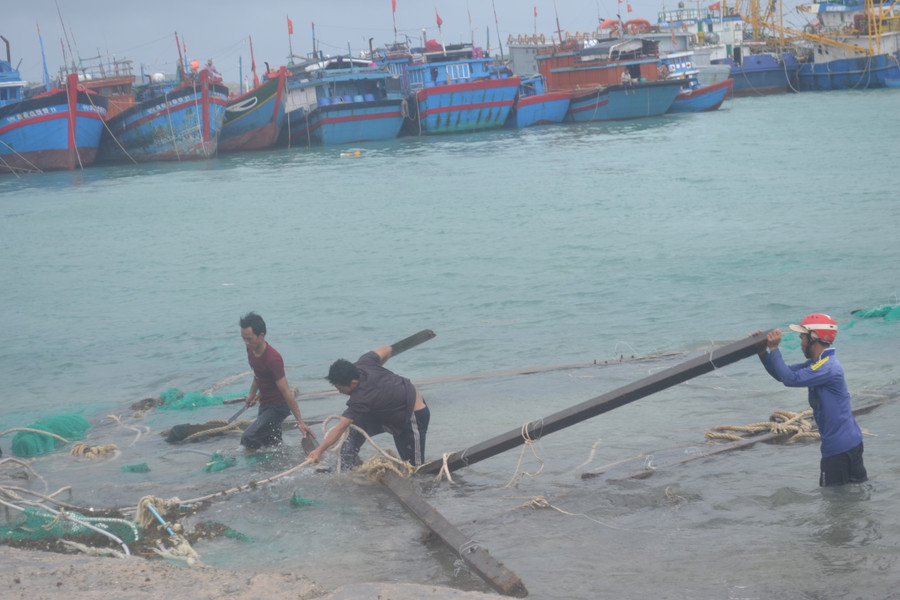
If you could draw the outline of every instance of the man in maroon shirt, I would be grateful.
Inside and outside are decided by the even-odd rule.
[[[248,361],[254,373],[254,378],[245,401],[247,407],[259,403],[258,417],[243,433],[241,443],[246,449],[256,450],[264,446],[278,445],[282,443],[282,423],[289,414],[293,414],[304,437],[308,435],[315,436],[312,430],[303,422],[298,404],[288,385],[281,355],[265,340],[266,326],[262,317],[251,311],[240,319],[241,335],[247,349]]]

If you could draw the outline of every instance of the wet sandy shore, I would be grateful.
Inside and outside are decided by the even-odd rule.
[[[5,600],[107,600],[113,598],[120,600],[156,599],[163,600],[313,600],[499,600],[505,596],[475,592],[464,592],[445,587],[408,584],[367,583],[344,586],[335,590],[327,590],[302,575],[290,573],[270,573],[220,569],[207,566],[184,567],[161,560],[150,561],[139,557],[115,558],[69,555],[23,550],[2,546],[0,550],[0,596]]]

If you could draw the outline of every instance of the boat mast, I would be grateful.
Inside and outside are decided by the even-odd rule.
[[[252,36],[248,36],[249,40],[251,56],[251,70],[253,75],[254,87],[255,88],[259,86],[259,79],[257,74],[254,54],[252,40]]]
[[[37,30],[39,38],[40,43],[43,67],[43,73],[44,79],[45,91],[49,91],[51,86],[50,81],[42,37],[40,30],[39,25],[37,25]],[[9,55],[9,47],[7,41],[7,55]]]

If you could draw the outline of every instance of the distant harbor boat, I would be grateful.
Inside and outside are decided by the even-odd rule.
[[[3,38],[6,45],[6,60],[0,60],[0,174],[68,170],[87,167],[94,163],[107,110],[107,99],[91,92],[79,85],[77,75],[68,75],[64,85],[30,97],[25,97],[26,82],[22,80],[18,71],[12,67],[9,43]]]
[[[572,97],[566,121],[583,122],[636,119],[661,115],[667,112],[681,88],[681,82],[660,77],[658,66],[659,58],[656,41],[635,38],[598,40],[589,38],[572,38],[559,46],[538,48],[536,57],[540,73],[546,78],[549,91],[571,91]]]
[[[395,139],[399,134],[404,121],[406,101],[398,89],[391,90],[391,74],[387,69],[365,60],[346,57],[333,57],[291,67],[293,75],[288,78],[285,108],[287,114],[279,140],[279,145],[304,146],[321,145],[326,146]]]
[[[743,17],[734,9],[717,2],[704,8],[686,8],[681,2],[677,9],[659,11],[657,21],[660,31],[669,33],[674,41],[677,36],[686,35],[690,37],[690,46],[686,48],[694,51],[698,69],[705,70],[707,64],[725,66],[730,69],[729,77],[734,80],[731,93],[733,97],[745,97],[786,93],[797,89],[797,73],[799,67],[795,53],[786,51],[771,51],[764,42],[754,40]]]
[[[817,91],[880,88],[889,86],[888,80],[900,79],[900,9],[895,1],[891,4],[864,0],[839,0],[827,2],[814,2],[797,8],[815,15],[816,19],[804,32],[797,32],[808,51],[806,58],[799,71],[799,88],[804,91]]]
[[[729,78],[707,85],[701,85],[696,77],[698,72],[694,63],[693,52],[679,52],[669,54],[660,58],[659,64],[669,79],[679,80],[682,84],[682,88],[676,97],[668,112],[673,113],[696,112],[705,112],[717,110],[729,95],[733,85],[733,79]]]
[[[112,58],[105,62],[101,55],[86,59],[79,59],[77,64],[68,65],[60,68],[60,81],[65,80],[68,75],[76,73],[80,85],[106,98],[108,103],[106,118],[110,119],[133,105],[135,101],[133,88],[136,78],[134,74],[131,60]]]
[[[277,72],[266,74],[264,81],[245,93],[228,101],[225,108],[225,117],[218,143],[218,152],[235,152],[247,150],[260,150],[270,148],[276,143],[285,119],[284,93],[286,82],[286,68],[282,66]]]
[[[219,137],[225,117],[225,107],[228,101],[228,88],[219,82],[211,81],[207,71],[201,71],[196,79],[185,79],[180,65],[175,81],[168,81],[160,74],[153,75],[151,83],[135,87],[136,104],[108,120],[101,143],[97,161],[108,162],[129,162],[172,161],[203,159],[216,155]]]
[[[521,129],[534,126],[562,123],[568,111],[573,93],[564,91],[547,92],[543,76],[537,74],[522,77],[518,92],[513,107],[508,116],[505,124],[506,128],[516,128]]]
[[[378,62],[385,64],[402,82],[402,90],[408,94],[410,117],[403,131],[408,134],[440,134],[484,130],[503,127],[512,108],[520,83],[520,78],[494,69],[493,60],[471,44],[443,45],[429,39],[423,48],[411,48],[402,44],[395,44],[377,57]]]

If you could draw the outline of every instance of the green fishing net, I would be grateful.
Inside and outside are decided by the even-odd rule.
[[[66,512],[65,516],[55,514],[39,508],[25,508],[24,513],[24,518],[16,522],[0,526],[0,539],[6,540],[39,539],[50,537],[63,538],[69,536],[86,535],[96,535],[95,531],[82,524],[86,523],[103,530],[117,537],[127,543],[140,539],[140,527],[135,523],[126,519],[103,517],[87,517],[75,512]]]
[[[129,465],[122,465],[122,472],[141,473],[145,473],[151,470],[145,461],[144,463]]]
[[[243,542],[252,542],[253,540],[245,535],[220,522],[214,521],[209,521],[198,523],[195,528],[193,537],[198,540],[201,539],[213,539],[222,536]]]
[[[247,536],[229,527],[225,531],[225,536],[229,538],[244,542],[252,542],[253,540]]]
[[[317,506],[317,503],[314,501],[300,496],[294,492],[290,500],[290,505],[298,507],[313,506]]]
[[[235,457],[224,455],[217,453],[212,453],[209,460],[206,464],[203,469],[206,472],[216,472],[232,466],[236,465],[237,461]]]
[[[26,428],[33,429],[55,434],[69,441],[79,440],[83,438],[86,431],[90,426],[89,421],[77,414],[63,414],[54,416],[41,418]],[[14,455],[21,457],[29,457],[51,453],[66,443],[54,437],[40,433],[28,431],[19,431],[14,437],[12,443],[12,451]]]
[[[250,465],[265,464],[271,461],[274,457],[274,455],[270,453],[256,453],[254,454],[245,456],[246,463]]]
[[[868,310],[864,309],[860,309],[852,311],[853,316],[864,318],[878,318],[880,317],[887,321],[900,321],[900,305],[894,306],[887,305],[877,308]]]
[[[190,410],[195,408],[208,406],[221,405],[227,400],[237,397],[247,396],[246,394],[234,396],[220,396],[204,394],[203,392],[195,391],[184,392],[176,388],[170,388],[161,394],[164,403],[157,407],[161,410]]]

